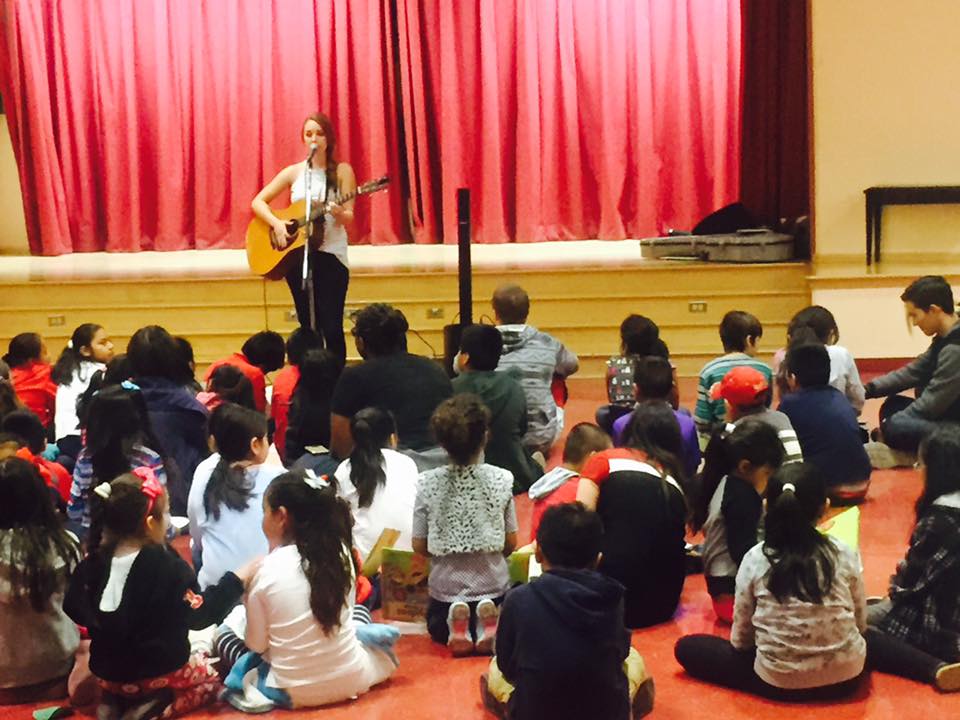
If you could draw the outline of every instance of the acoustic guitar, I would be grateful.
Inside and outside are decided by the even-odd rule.
[[[281,210],[273,212],[278,218],[285,221],[288,238],[292,238],[292,242],[283,249],[276,249],[271,242],[273,228],[257,216],[250,222],[246,231],[246,248],[249,267],[253,272],[271,279],[281,279],[285,274],[288,260],[294,252],[306,245],[306,200],[300,200]],[[388,176],[384,176],[358,186],[356,190],[341,197],[337,201],[315,202],[311,209],[311,218],[314,224],[314,234],[317,235],[317,226],[323,222],[323,218],[334,206],[347,202],[356,197],[377,192],[386,189],[389,182]]]

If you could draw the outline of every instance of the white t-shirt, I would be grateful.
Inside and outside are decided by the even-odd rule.
[[[342,701],[363,693],[392,674],[394,666],[387,654],[364,647],[357,638],[351,617],[355,594],[355,583],[351,582],[340,613],[340,625],[327,636],[314,616],[310,606],[310,586],[301,567],[301,557],[295,544],[275,548],[265,559],[250,587],[245,602],[247,616],[244,642],[250,650],[265,655],[271,667],[267,685],[287,690],[295,707],[310,707]]]
[[[335,472],[338,488],[337,494],[350,504],[354,519],[353,541],[362,558],[366,559],[384,529],[395,529],[402,533],[393,547],[403,550],[412,550],[412,532],[413,514],[417,491],[418,471],[415,462],[409,457],[391,449],[382,449],[382,454],[387,483],[378,487],[369,507],[359,508],[358,492],[350,479],[351,464],[349,459],[342,462]]]
[[[834,579],[830,591],[821,603],[808,603],[791,596],[781,605],[768,589],[766,576],[771,567],[760,542],[745,554],[737,574],[734,616],[730,640],[735,649],[746,650],[756,647],[755,673],[766,682],[782,689],[800,689],[825,686],[853,679],[862,672],[866,657],[866,645],[861,633],[866,629],[866,611],[864,587],[858,554],[835,538],[829,538],[837,550]]]
[[[219,520],[204,511],[203,497],[210,478],[220,459],[219,453],[215,453],[197,465],[188,498],[187,509],[191,538],[195,549],[199,549],[203,563],[197,578],[202,590],[217,583],[224,573],[235,570],[245,563],[268,552],[268,543],[262,531],[263,512],[262,507],[263,495],[271,480],[286,470],[282,466],[270,465],[249,466],[245,472],[247,482],[253,485],[246,509],[238,511],[221,504]]]
[[[82,361],[74,372],[69,385],[58,385],[56,393],[54,422],[55,426],[55,439],[59,440],[72,435],[80,436],[80,430],[77,409],[77,402],[82,394],[86,391],[93,375],[99,370],[105,370],[106,366],[102,363],[89,361]]]

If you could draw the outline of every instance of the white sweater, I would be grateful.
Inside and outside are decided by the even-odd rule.
[[[376,490],[372,502],[368,507],[360,508],[357,490],[350,479],[351,463],[349,459],[342,462],[335,472],[338,487],[337,494],[350,504],[354,520],[353,533],[354,545],[365,561],[384,529],[400,530],[400,536],[394,547],[401,550],[412,550],[411,536],[414,507],[417,492],[418,470],[414,461],[409,457],[391,449],[382,449],[382,453],[386,482]]]
[[[736,578],[736,593],[731,643],[736,649],[747,650],[756,647],[755,673],[768,684],[785,689],[800,689],[826,686],[852,679],[862,672],[866,656],[865,642],[861,634],[866,628],[866,605],[859,560],[855,552],[838,540],[829,538],[837,549],[835,578],[829,593],[820,604],[804,602],[793,597],[780,604],[767,588],[766,576],[771,566],[764,554],[762,543],[753,547],[744,557]]]

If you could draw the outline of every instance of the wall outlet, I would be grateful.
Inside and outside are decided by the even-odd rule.
[[[690,301],[688,304],[688,309],[690,313],[707,313],[707,305],[706,301]]]
[[[427,313],[426,314],[428,319],[442,319],[444,316],[444,309],[441,307],[432,307],[427,309]]]
[[[49,315],[47,319],[48,319],[48,327],[59,327],[65,325],[65,315]]]
[[[284,313],[284,317],[287,322],[298,322],[298,317],[295,309],[289,309]]]

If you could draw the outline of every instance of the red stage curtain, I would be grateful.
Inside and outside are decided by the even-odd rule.
[[[484,242],[640,237],[673,228],[689,228],[707,213],[737,199],[739,186],[740,110],[740,0],[472,0],[401,2],[398,24],[403,115],[415,237],[418,242],[455,242],[455,188],[464,186],[472,189],[474,240]]]
[[[4,0],[4,27],[0,50],[0,79],[20,173],[32,253],[49,255],[75,251],[122,251],[241,247],[252,196],[276,171],[304,156],[299,134],[304,115],[318,109],[329,113],[339,134],[339,158],[350,160],[360,180],[398,170],[388,0],[256,0],[72,1]],[[354,241],[395,242],[395,228],[402,226],[402,199],[396,192],[367,199],[368,209],[359,214]]]
[[[340,157],[351,161],[360,180],[388,172],[395,178],[393,192],[367,200],[353,241],[386,243],[409,239],[408,220],[418,242],[455,241],[454,190],[462,185],[473,189],[474,238],[482,242],[644,236],[672,227],[689,228],[704,215],[738,197],[740,133],[740,8],[739,0],[315,0],[166,0],[4,1],[5,20],[0,49],[0,80],[20,169],[31,248],[37,255],[79,251],[239,247],[253,194],[279,168],[302,157],[299,133],[303,115],[316,108],[329,112],[340,134]]]

